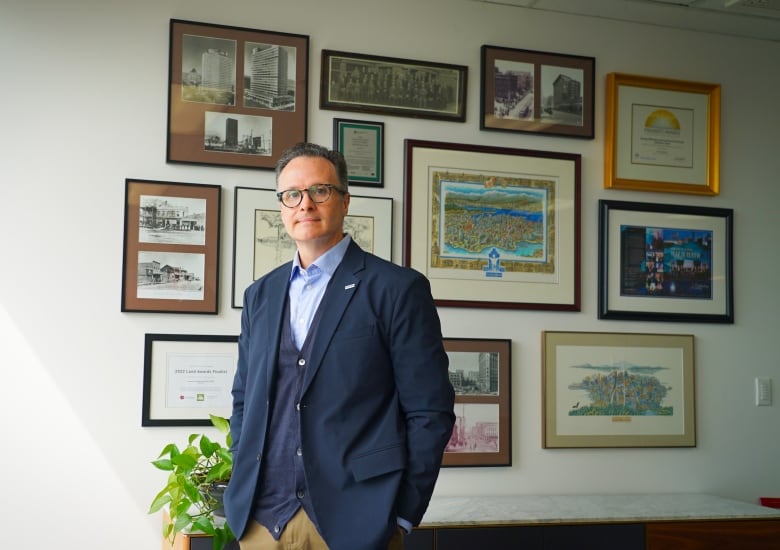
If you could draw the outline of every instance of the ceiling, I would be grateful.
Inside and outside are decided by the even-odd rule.
[[[510,5],[531,9],[588,16],[616,20],[642,23],[659,26],[780,42],[780,0],[473,0],[480,2]]]

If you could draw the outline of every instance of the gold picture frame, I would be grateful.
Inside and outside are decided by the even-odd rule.
[[[606,98],[605,149],[605,188],[617,189],[709,195],[719,195],[720,116],[721,86],[717,84],[641,76],[611,72],[607,75]]]
[[[656,334],[542,331],[543,395],[543,448],[668,447],[695,447],[694,366],[694,336],[689,334]]]

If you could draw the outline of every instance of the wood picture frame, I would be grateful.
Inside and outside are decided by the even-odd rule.
[[[211,426],[210,413],[229,419],[232,411],[232,385],[237,366],[238,354],[238,336],[227,335],[145,334],[142,415],[141,426]]]
[[[124,229],[121,312],[186,313],[218,314],[218,306],[221,198],[221,186],[214,185],[147,180],[127,178],[125,184]]]
[[[594,138],[594,106],[595,58],[487,45],[482,45],[481,50],[481,74],[480,129],[554,135],[590,139]]]
[[[511,339],[443,338],[444,346],[450,361],[449,370],[455,391],[455,410],[456,420],[452,435],[445,449],[442,466],[512,466],[511,393]]]
[[[666,447],[692,447],[696,445],[695,422],[694,353],[694,336],[689,334],[658,334],[542,331],[543,379],[543,448]]]
[[[280,205],[275,190],[253,188],[237,186],[234,191],[234,205],[232,307],[238,309],[243,308],[243,293],[251,283],[278,266],[292,260],[296,251],[296,244],[288,235],[281,220]],[[349,212],[344,221],[344,228],[363,249],[392,262],[393,198],[357,196],[350,194]]]
[[[320,109],[327,109],[459,122],[465,122],[468,66],[322,49],[320,96]]]
[[[712,196],[719,194],[721,85],[716,84],[616,73],[608,73],[606,81],[605,167],[604,187],[612,189],[681,193]]]
[[[676,322],[734,323],[733,242],[733,210],[695,206],[599,200],[599,268],[598,319],[607,319]]]
[[[307,130],[309,36],[269,31],[172,19],[170,23],[170,43],[168,105],[167,162],[249,168],[274,169],[281,152],[299,142],[306,140]]]
[[[342,153],[347,163],[348,171],[348,185],[353,186],[361,186],[379,188],[384,187],[384,123],[380,122],[334,118],[333,123],[333,135],[334,149]]]
[[[437,306],[580,311],[580,247],[581,157],[577,154],[538,151],[407,139],[405,143],[405,189],[404,264],[424,274],[430,282]]]

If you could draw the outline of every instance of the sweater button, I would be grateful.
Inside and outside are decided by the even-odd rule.
[[[298,365],[300,366],[304,366],[306,364],[306,360],[304,358],[300,358],[298,361]]]

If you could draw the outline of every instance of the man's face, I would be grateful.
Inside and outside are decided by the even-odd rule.
[[[296,207],[290,208],[280,204],[281,216],[286,230],[293,240],[299,245],[313,246],[321,253],[338,243],[343,234],[343,221],[348,211],[349,195],[340,193],[333,189],[328,200],[322,203],[315,203],[304,190],[315,184],[331,184],[340,188],[335,169],[331,163],[324,158],[300,156],[290,161],[278,176],[278,191],[293,189],[304,191],[301,203]]]

